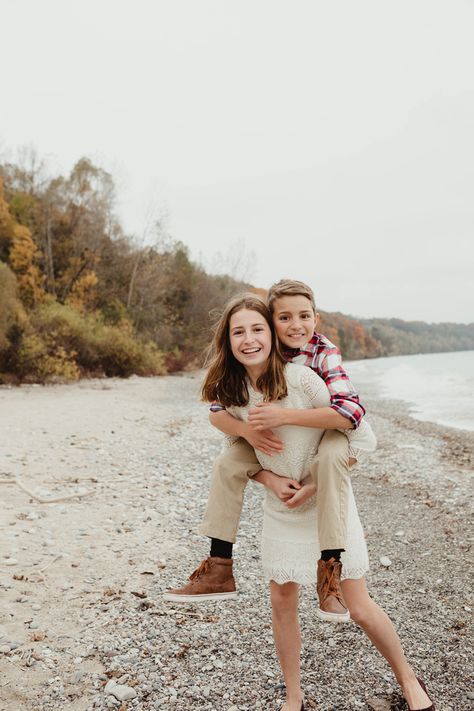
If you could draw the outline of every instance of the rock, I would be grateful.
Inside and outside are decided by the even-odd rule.
[[[380,560],[381,565],[387,568],[391,566],[392,564],[392,563],[391,559],[387,556],[382,556],[381,555]]]
[[[468,699],[473,700],[474,700],[474,691],[469,691],[468,693],[467,691],[467,695],[466,693]]]
[[[72,684],[76,684],[80,682],[85,675],[86,671],[82,669],[75,672],[71,675],[70,682]]]
[[[0,654],[5,654],[9,653],[11,649],[9,644],[3,644],[1,645],[0,646]]]
[[[8,558],[3,561],[3,565],[10,566],[14,566],[18,564],[18,563],[17,559],[13,558]]]
[[[387,699],[382,699],[374,698],[367,701],[370,711],[391,711],[391,702]]]
[[[136,692],[133,688],[126,685],[121,684],[117,684],[112,678],[106,685],[104,689],[106,694],[113,695],[116,699],[120,701],[124,701],[132,699],[137,696]]]

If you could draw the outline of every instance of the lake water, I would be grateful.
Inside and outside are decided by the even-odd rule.
[[[413,417],[460,429],[474,431],[474,350],[461,352],[412,355],[349,362],[348,373],[356,380],[369,381],[375,385],[378,395],[386,398],[403,400],[410,404],[410,412]]]

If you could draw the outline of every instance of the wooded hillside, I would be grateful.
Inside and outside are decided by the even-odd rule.
[[[78,161],[68,176],[50,176],[32,151],[23,165],[5,163],[0,166],[0,382],[44,382],[93,375],[119,376],[159,374],[202,365],[201,354],[209,341],[212,319],[232,294],[248,289],[249,285],[225,275],[211,275],[190,259],[186,246],[168,236],[159,220],[153,225],[145,243],[125,233],[114,212],[115,186],[111,175],[85,157]],[[321,331],[340,346],[345,358],[361,358],[404,353],[474,349],[474,325],[408,323],[394,319],[361,321],[339,314],[322,313]]]

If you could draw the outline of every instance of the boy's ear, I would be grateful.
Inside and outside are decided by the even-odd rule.
[[[317,312],[315,312],[315,329],[316,331],[320,320],[320,314]]]

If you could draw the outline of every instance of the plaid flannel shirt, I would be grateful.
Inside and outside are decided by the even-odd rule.
[[[365,409],[360,403],[359,398],[342,365],[341,355],[339,349],[323,335],[315,332],[309,343],[301,349],[282,349],[285,360],[308,366],[325,381],[330,395],[330,407],[351,421],[354,428],[358,427],[365,413]]]
[[[339,349],[323,335],[315,332],[307,345],[301,349],[283,349],[283,355],[287,361],[308,366],[325,381],[330,397],[330,407],[350,421],[355,429],[359,426],[365,413],[365,409],[360,403],[359,398],[346,373],[342,366],[342,359]],[[211,403],[210,410],[214,412],[220,411],[225,409],[219,402]]]

